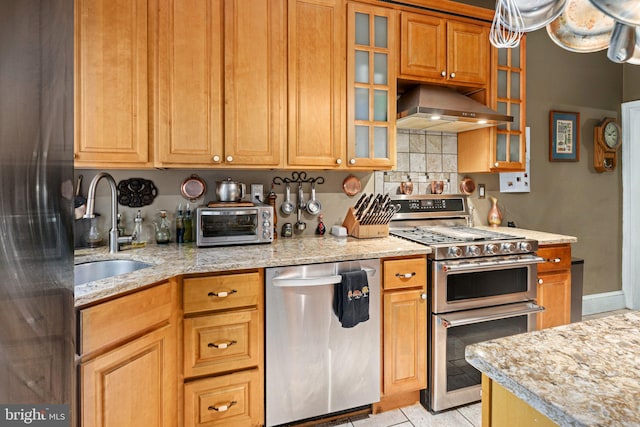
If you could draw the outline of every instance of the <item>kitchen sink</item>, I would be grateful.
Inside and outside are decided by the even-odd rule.
[[[74,265],[74,285],[79,285],[93,281],[128,273],[152,266],[152,264],[134,260],[122,259],[113,259],[107,260],[91,261]]]

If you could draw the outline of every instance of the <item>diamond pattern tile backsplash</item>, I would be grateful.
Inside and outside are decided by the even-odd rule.
[[[413,194],[431,194],[430,185],[431,181],[444,181],[444,194],[458,193],[457,154],[457,134],[448,133],[398,129],[397,134],[397,166],[395,170],[375,172],[375,191],[383,193],[400,194],[400,183],[409,179],[413,182]]]

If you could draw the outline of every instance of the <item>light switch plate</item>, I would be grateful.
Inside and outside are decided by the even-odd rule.
[[[263,184],[251,184],[251,201],[253,202],[257,201],[264,202]]]

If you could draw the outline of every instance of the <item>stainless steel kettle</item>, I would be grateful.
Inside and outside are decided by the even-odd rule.
[[[246,187],[244,183],[240,183],[232,180],[230,177],[225,180],[216,182],[216,194],[218,201],[223,202],[236,202],[240,200],[245,197],[246,191]]]

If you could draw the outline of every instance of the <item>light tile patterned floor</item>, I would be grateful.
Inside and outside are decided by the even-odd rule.
[[[481,407],[480,403],[476,403],[434,415],[429,412],[421,404],[416,404],[398,409],[385,412],[375,415],[371,415],[339,422],[333,423],[322,424],[323,427],[422,427],[481,427]]]

